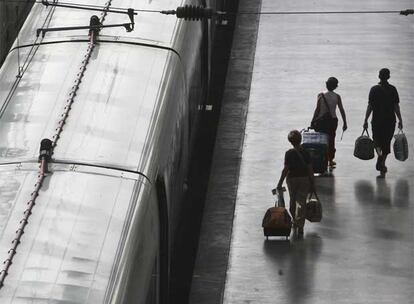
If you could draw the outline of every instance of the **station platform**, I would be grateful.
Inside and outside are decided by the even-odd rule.
[[[354,141],[361,133],[370,88],[378,82],[378,71],[385,66],[391,70],[390,83],[398,88],[405,133],[409,143],[410,152],[414,153],[414,102],[414,16],[402,16],[397,13],[341,14],[285,14],[241,15],[237,22],[218,132],[189,303],[278,303],[282,304],[365,303],[414,303],[414,163],[411,156],[404,162],[398,162],[391,153],[387,161],[388,172],[385,178],[378,178],[374,160],[363,161],[353,157]],[[275,202],[270,190],[275,187],[282,169],[285,151],[291,147],[287,139],[288,131],[308,127],[316,104],[316,95],[325,90],[325,82],[330,75],[339,78],[339,86],[336,92],[341,95],[348,122],[348,129],[341,140],[342,121],[338,110],[339,122],[336,144],[336,156],[337,166],[331,173],[316,177],[316,189],[323,206],[323,220],[319,223],[306,222],[303,240],[293,236],[287,241],[283,238],[264,238],[261,224],[264,213]],[[240,0],[239,12],[393,11],[413,8],[413,1],[402,0],[388,1],[276,1],[272,0],[254,1]]]

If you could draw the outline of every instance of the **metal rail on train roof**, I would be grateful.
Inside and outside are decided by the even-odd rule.
[[[72,5],[60,4],[56,2],[51,3],[47,1],[42,1],[42,4],[49,6],[56,6],[74,8],[78,9],[100,11],[105,14],[109,12],[114,13],[120,13],[127,14],[131,22],[127,23],[115,24],[103,25],[103,22],[100,22],[98,17],[95,15],[91,16],[90,24],[86,26],[58,27],[54,28],[38,28],[36,31],[37,38],[41,32],[43,38],[47,32],[66,31],[88,29],[90,33],[92,30],[95,34],[94,36],[103,28],[124,27],[128,33],[129,32],[133,31],[135,23],[134,20],[134,15],[138,14],[131,8],[125,9],[125,11],[113,10],[108,7],[102,8],[101,9],[95,8],[90,8],[82,6]]]
[[[131,20],[132,18],[133,20],[133,15],[138,15],[138,14],[134,9],[130,8],[110,8],[101,6],[91,5],[78,4],[74,4],[55,2],[50,2],[46,0],[43,0],[41,3],[47,7],[48,6],[60,7],[76,9],[82,10],[97,11],[103,11],[112,13],[125,14],[129,15]]]
[[[216,15],[224,15],[227,13],[219,11],[216,11],[211,8],[193,5],[186,5],[181,7],[177,7],[176,10],[151,10],[127,8],[111,8],[95,5],[89,5],[74,3],[69,4],[69,3],[50,2],[46,0],[42,0],[41,3],[46,6],[50,6],[67,8],[83,10],[98,11],[103,11],[111,13],[126,14],[130,17],[132,24],[133,22],[133,16],[138,14],[136,11],[144,12],[159,13],[166,15],[175,15],[179,18],[182,18],[186,20],[198,20],[206,18],[209,19]]]
[[[142,176],[150,183],[152,183],[149,177],[145,174],[139,171],[126,168],[122,166],[118,166],[114,164],[102,164],[98,163],[86,162],[71,160],[67,160],[53,159],[51,158],[47,163],[52,167],[55,165],[81,166],[86,167],[99,169],[106,170],[111,170],[119,172]],[[20,171],[26,165],[35,165],[40,162],[36,159],[28,159],[30,160],[14,161],[10,162],[0,163],[0,168],[10,166],[16,166]]]
[[[37,29],[36,33],[38,37],[39,36],[41,32],[43,37],[44,37],[45,33],[48,32],[63,31],[80,30],[84,29],[95,30],[99,30],[103,28],[121,27],[125,28],[127,32],[131,32],[132,31],[134,27],[134,23],[123,23],[121,24],[102,25],[86,26],[80,26],[66,27],[46,28],[41,28]]]

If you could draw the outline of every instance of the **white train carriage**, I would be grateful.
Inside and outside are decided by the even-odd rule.
[[[202,22],[189,22],[155,13],[140,13],[135,18],[135,30],[127,33],[123,27],[103,28],[98,35],[94,48],[90,53],[88,30],[49,32],[36,38],[36,29],[88,25],[93,12],[45,5],[37,3],[30,14],[18,39],[0,71],[0,262],[6,261],[1,269],[0,303],[168,303],[169,261],[175,236],[174,229],[184,186],[192,140],[196,135],[198,110],[204,101],[208,52],[202,49],[206,31]],[[172,9],[189,3],[180,0],[134,1],[113,1],[112,6],[159,10]],[[43,179],[38,162],[40,141],[45,138],[52,139],[54,149],[47,172]],[[129,22],[127,15],[97,12],[103,25]],[[111,6],[103,1],[70,1],[74,5]]]

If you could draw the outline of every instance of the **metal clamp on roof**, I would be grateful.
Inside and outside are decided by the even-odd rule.
[[[47,173],[48,171],[48,164],[51,158],[53,151],[53,144],[51,140],[46,138],[42,140],[40,145],[39,160],[40,164],[41,162],[41,174]]]
[[[100,30],[100,26],[102,26],[102,24],[100,21],[98,16],[94,15],[90,17],[90,24],[89,35],[92,42],[95,42]]]

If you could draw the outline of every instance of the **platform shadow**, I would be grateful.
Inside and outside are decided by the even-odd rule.
[[[391,189],[389,182],[384,178],[377,178],[376,181],[376,185],[375,198],[376,204],[380,205],[384,205],[384,206],[392,204]]]
[[[335,183],[336,182],[335,178],[325,178],[321,179],[317,178],[319,179],[315,179],[316,185],[315,183],[315,188],[318,195],[322,202],[325,202],[329,200],[330,203],[333,204],[335,203],[335,192],[336,194]]]
[[[363,180],[356,181],[354,185],[354,190],[355,196],[357,200],[361,205],[366,206],[372,205],[383,206],[389,206],[394,205],[400,207],[404,207],[408,206],[410,199],[410,190],[409,181],[406,179],[398,179],[392,190],[390,183],[385,179],[376,179],[376,183],[375,188],[371,181]]]
[[[409,205],[410,199],[410,190],[409,181],[406,179],[398,179],[396,183],[394,191],[393,202],[395,206],[400,207],[406,207]]]
[[[374,187],[371,181],[364,180],[360,180],[354,183],[354,190],[355,196],[358,202],[365,205],[372,203],[375,200]]]
[[[307,233],[303,239],[298,239],[294,238],[289,241],[264,241],[263,250],[268,261],[271,262],[274,268],[274,274],[280,276],[281,280],[285,280],[287,298],[287,303],[306,303],[307,297],[311,294],[314,287],[314,275],[317,262],[322,251],[323,243],[322,239],[317,233]]]

